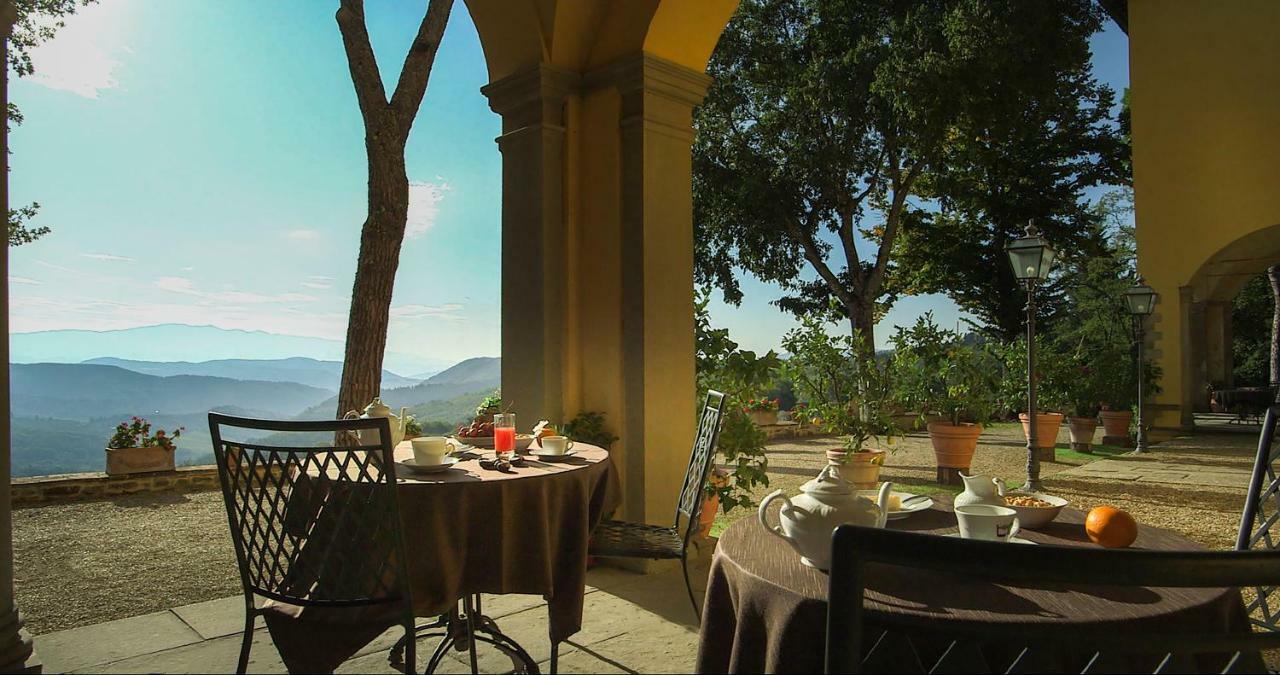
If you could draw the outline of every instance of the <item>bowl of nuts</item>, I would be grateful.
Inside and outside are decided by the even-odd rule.
[[[1005,505],[1017,511],[1020,528],[1036,529],[1044,526],[1053,521],[1061,511],[1068,503],[1067,499],[1036,492],[1011,491],[1004,494]]]

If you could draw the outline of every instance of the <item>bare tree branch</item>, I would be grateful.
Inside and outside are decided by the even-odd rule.
[[[360,111],[366,123],[380,119],[387,106],[384,87],[370,42],[365,21],[363,0],[341,0],[335,17],[341,34]]]
[[[814,227],[804,228],[793,218],[786,218],[783,225],[791,239],[801,245],[805,257],[824,280],[835,295],[847,306],[853,305],[854,298],[844,286],[826,263],[814,239],[812,231]],[[812,210],[808,216],[812,222],[813,214]]]
[[[430,0],[427,10],[416,36],[406,56],[390,105],[403,133],[407,136],[426,91],[434,60],[438,51],[454,0]]]

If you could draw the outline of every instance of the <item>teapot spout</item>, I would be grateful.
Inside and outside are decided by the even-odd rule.
[[[892,482],[885,481],[878,492],[877,505],[879,509],[879,515],[876,522],[876,527],[881,528],[885,527],[889,511],[888,506],[888,499],[892,491]]]

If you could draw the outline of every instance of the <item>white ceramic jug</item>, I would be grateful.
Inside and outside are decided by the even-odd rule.
[[[880,528],[884,527],[888,515],[887,503],[892,484],[885,482],[880,489],[876,503],[857,494],[856,490],[840,476],[838,463],[832,462],[815,478],[801,486],[802,493],[793,499],[784,496],[781,490],[774,491],[762,501],[758,510],[758,519],[765,529],[787,542],[800,556],[803,564],[825,571],[830,565],[832,534],[835,528],[845,523]],[[771,526],[768,522],[766,511],[770,503],[780,497],[785,501],[779,512],[779,525]]]
[[[1005,506],[1004,495],[1006,491],[1005,482],[1000,478],[990,478],[982,475],[968,476],[962,473],[960,475],[965,484],[965,490],[954,498],[953,505],[955,507],[978,504],[996,506]]]

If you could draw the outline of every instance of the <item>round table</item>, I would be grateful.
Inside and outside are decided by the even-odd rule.
[[[939,620],[992,624],[1040,621],[1064,624],[1114,622],[1118,630],[1139,631],[1176,628],[1190,632],[1202,627],[1250,629],[1239,593],[1230,589],[1015,587],[963,580],[926,571],[877,565],[866,592],[868,622],[937,627]],[[822,672],[826,618],[827,574],[800,564],[798,555],[782,540],[763,529],[755,518],[743,518],[722,532],[713,560],[704,604],[697,672]],[[1085,513],[1065,508],[1056,520],[1040,530],[1023,530],[1019,536],[1040,544],[1090,545],[1082,528]],[[949,497],[942,497],[934,508],[888,524],[889,528],[937,534],[958,532]],[[1135,548],[1182,550],[1203,548],[1188,539],[1162,529],[1140,526]]]
[[[618,482],[606,449],[583,443],[576,443],[574,456],[552,463],[526,458],[522,466],[514,466],[507,473],[481,467],[479,458],[492,456],[492,451],[477,450],[458,454],[463,461],[440,473],[415,473],[398,463],[414,456],[407,440],[396,447],[399,508],[403,525],[411,591],[417,616],[436,616],[449,612],[461,598],[476,594],[539,594],[549,601],[550,639],[559,643],[580,629],[589,537],[596,524],[621,503]]]

